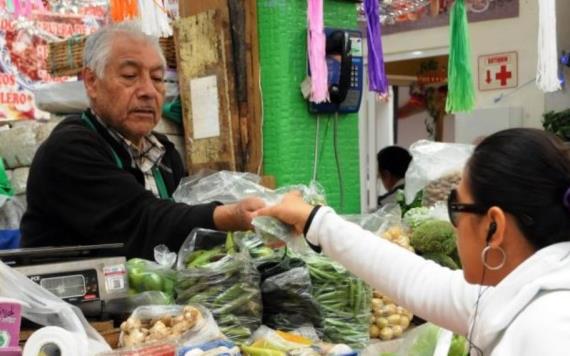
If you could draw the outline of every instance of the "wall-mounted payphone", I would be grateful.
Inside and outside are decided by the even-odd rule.
[[[362,32],[355,30],[348,30],[332,28],[325,28],[326,42],[326,57],[328,72],[328,82],[330,102],[316,104],[311,102],[308,110],[312,113],[355,113],[359,111],[363,87],[363,55]]]

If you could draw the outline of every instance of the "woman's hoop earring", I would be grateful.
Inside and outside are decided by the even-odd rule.
[[[482,251],[481,255],[481,259],[484,266],[489,270],[493,271],[501,269],[505,264],[506,260],[506,254],[504,250],[500,247],[494,248],[494,249],[499,251],[502,255],[502,259],[500,263],[499,264],[495,266],[491,266],[487,263],[486,259],[488,252],[492,250],[493,248],[489,245],[487,245]]]

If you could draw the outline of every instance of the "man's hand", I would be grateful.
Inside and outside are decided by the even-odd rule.
[[[303,200],[301,193],[297,191],[292,191],[294,192],[287,193],[279,204],[261,209],[255,214],[259,216],[272,216],[282,221],[287,224],[292,225],[294,229],[298,234],[302,234],[304,227],[311,212],[314,207]]]
[[[252,229],[251,222],[254,216],[254,212],[264,207],[265,207],[265,202],[259,198],[255,197],[248,197],[234,204],[222,205],[215,208],[213,216],[215,226],[218,230],[231,231],[243,231]]]

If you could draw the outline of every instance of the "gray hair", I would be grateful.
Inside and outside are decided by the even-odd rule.
[[[142,39],[155,48],[160,57],[163,66],[166,67],[166,61],[158,40],[158,38],[145,34],[142,30],[140,22],[136,21],[127,21],[119,23],[108,25],[100,29],[96,32],[88,36],[85,43],[83,58],[83,66],[94,71],[98,78],[103,78],[105,69],[109,58],[113,41],[116,35],[121,34],[140,39]]]

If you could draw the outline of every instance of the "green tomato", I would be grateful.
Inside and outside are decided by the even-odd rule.
[[[149,273],[144,276],[143,283],[143,287],[145,291],[161,291],[163,286],[163,279],[156,273]]]
[[[127,266],[130,267],[144,267],[147,261],[143,259],[139,258],[133,258],[127,261]]]
[[[128,274],[129,284],[130,288],[140,291],[143,289],[143,284],[145,275],[147,274],[142,268],[138,267],[132,267],[128,269]]]

